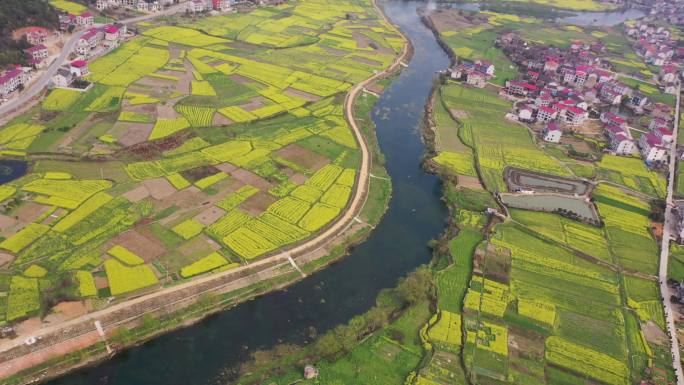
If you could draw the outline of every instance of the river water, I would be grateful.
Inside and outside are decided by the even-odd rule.
[[[555,22],[562,24],[570,24],[591,27],[607,27],[614,26],[629,20],[633,20],[641,18],[647,15],[642,10],[631,8],[621,10],[600,12],[588,12],[566,11],[574,15],[556,18]],[[439,7],[448,7],[460,9],[468,11],[479,11],[483,4],[477,3],[440,3]]]
[[[415,53],[408,66],[383,94],[379,100],[374,115],[379,143],[386,158],[387,168],[393,182],[393,194],[388,212],[369,238],[338,263],[291,286],[286,290],[268,294],[211,317],[193,326],[164,335],[138,347],[130,349],[99,365],[83,369],[49,382],[53,385],[186,385],[225,384],[230,382],[229,370],[249,356],[251,351],[271,347],[280,342],[303,343],[311,326],[321,333],[369,309],[381,289],[394,286],[399,278],[432,258],[426,242],[442,233],[448,213],[440,199],[442,187],[437,176],[427,174],[420,168],[420,161],[425,149],[419,135],[418,127],[436,72],[449,66],[449,59],[437,43],[431,31],[422,24],[416,12],[420,2],[389,1],[385,6],[388,16],[403,29],[415,47]]]

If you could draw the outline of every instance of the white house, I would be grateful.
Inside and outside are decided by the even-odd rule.
[[[187,3],[188,5],[188,11],[194,13],[201,12],[205,10],[205,2],[201,0],[192,0]]]
[[[76,77],[82,77],[88,75],[89,73],[87,62],[83,60],[77,60],[70,63],[70,72]]]
[[[662,140],[652,133],[648,133],[641,136],[639,140],[639,144],[640,152],[645,161],[650,164],[655,162],[659,162],[665,159],[667,153],[667,149],[663,144]]]
[[[525,106],[518,110],[518,120],[525,122],[532,120],[532,109],[529,107]]]
[[[588,116],[588,112],[585,110],[578,107],[573,106],[566,109],[565,118],[565,122],[570,125],[574,126],[581,125],[585,120]]]
[[[610,142],[609,148],[617,155],[625,155],[630,156],[633,154],[635,145],[628,132],[625,130],[617,126],[609,125],[605,129]]]
[[[12,69],[0,74],[0,96],[7,97],[10,93],[14,91],[28,82],[28,76],[23,70],[19,69]]]
[[[538,121],[546,123],[556,119],[558,114],[558,112],[552,108],[547,106],[541,106],[538,111],[537,115],[537,119]]]
[[[53,86],[58,87],[68,87],[73,80],[73,75],[69,69],[64,68],[60,68],[55,75],[51,78],[51,82]]]
[[[558,143],[560,142],[562,135],[562,130],[559,128],[558,124],[554,122],[551,122],[547,125],[546,125],[542,131],[542,136],[543,140],[547,142]]]

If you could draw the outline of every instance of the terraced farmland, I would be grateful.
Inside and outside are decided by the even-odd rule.
[[[394,29],[381,20],[369,0],[299,0],[280,6],[259,8],[250,12],[195,19],[178,16],[173,25],[148,23],[139,25],[139,34],[109,54],[91,62],[88,80],[96,84],[85,93],[54,89],[41,104],[41,111],[29,112],[0,129],[0,152],[31,160],[35,153],[63,153],[69,162],[37,160],[33,172],[0,188],[0,200],[9,203],[0,217],[13,225],[0,228],[3,284],[0,288],[0,323],[14,322],[48,311],[56,294],[100,304],[109,297],[123,298],[205,274],[244,265],[310,237],[331,223],[346,207],[354,189],[361,152],[341,108],[347,91],[355,84],[386,68],[403,48],[403,41]],[[61,7],[72,3],[54,1]]]

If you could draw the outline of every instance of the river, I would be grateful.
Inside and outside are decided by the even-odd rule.
[[[555,22],[562,24],[568,24],[591,27],[608,27],[615,26],[629,20],[633,20],[645,17],[646,13],[641,10],[633,8],[612,11],[596,12],[572,11],[564,11],[572,14],[571,16],[567,16],[556,18]],[[479,11],[484,4],[478,3],[440,3],[439,7],[448,7],[460,9],[468,11]]]
[[[387,168],[393,182],[393,194],[388,212],[369,238],[338,263],[291,286],[286,290],[268,294],[208,318],[193,326],[166,334],[138,347],[122,352],[112,359],[92,367],[85,368],[49,382],[53,385],[187,385],[226,384],[230,382],[230,370],[247,358],[252,351],[271,347],[280,342],[304,343],[311,326],[321,333],[369,309],[381,289],[394,286],[399,278],[432,258],[426,243],[443,231],[448,211],[441,201],[441,183],[437,176],[424,173],[419,164],[425,150],[418,129],[426,101],[430,93],[435,72],[449,66],[449,59],[437,43],[431,31],[422,24],[416,12],[420,2],[389,1],[385,6],[387,15],[403,30],[415,46],[415,53],[409,65],[381,96],[373,114],[380,146],[386,158]]]

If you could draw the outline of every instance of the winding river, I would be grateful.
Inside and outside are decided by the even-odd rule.
[[[385,5],[387,15],[400,26],[414,45],[415,53],[409,65],[382,95],[373,114],[380,146],[386,158],[387,168],[393,181],[393,195],[388,212],[369,238],[338,263],[281,291],[258,298],[206,319],[196,325],[161,336],[141,346],[122,352],[114,358],[99,365],[83,369],[49,382],[53,385],[197,385],[230,383],[232,369],[256,349],[268,348],[280,342],[304,343],[311,327],[321,333],[369,309],[381,289],[394,286],[399,278],[431,258],[427,242],[442,232],[448,212],[440,200],[441,186],[438,176],[426,174],[420,167],[420,161],[425,149],[421,141],[418,128],[435,72],[449,66],[449,59],[437,43],[431,31],[422,24],[416,10],[420,2],[389,1]]]

